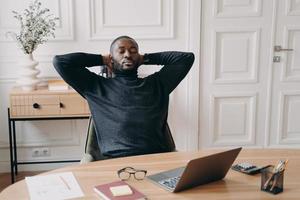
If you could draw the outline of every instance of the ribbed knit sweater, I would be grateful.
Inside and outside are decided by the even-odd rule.
[[[55,56],[53,60],[54,66],[63,79],[85,98],[89,105],[96,129],[98,144],[103,155],[110,157],[118,157],[172,151],[166,144],[164,134],[168,115],[169,95],[186,75],[190,69],[194,61],[194,53],[176,52],[165,52],[145,54],[145,64],[154,65],[163,65],[162,70],[144,78],[138,78],[137,72],[124,74],[118,72],[114,78],[105,78],[94,73],[87,69],[87,67],[98,66],[103,65],[102,55],[83,53],[73,53]]]

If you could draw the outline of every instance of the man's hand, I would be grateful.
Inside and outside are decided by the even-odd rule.
[[[107,55],[103,55],[102,57],[103,61],[103,65],[110,66],[112,65],[111,60],[111,58],[109,54]]]
[[[144,55],[139,54],[141,55],[139,55],[138,67],[144,63]]]
[[[105,65],[107,67],[108,71],[108,76],[111,76],[112,74],[112,58],[110,54],[106,54],[108,55],[103,55],[102,57],[103,61],[103,65]]]

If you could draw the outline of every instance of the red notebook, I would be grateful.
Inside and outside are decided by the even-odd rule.
[[[143,194],[125,182],[123,181],[116,181],[110,183],[99,185],[94,187],[94,191],[102,197],[103,199],[108,200],[145,200],[147,199],[144,194]],[[113,196],[110,190],[110,187],[118,186],[122,186],[123,185],[128,185],[131,189],[133,192],[134,193],[129,195],[123,196]]]

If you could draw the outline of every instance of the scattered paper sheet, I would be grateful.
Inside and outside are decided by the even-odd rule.
[[[25,179],[28,189],[30,195],[30,199],[35,200],[42,200],[40,199],[47,200],[60,200],[81,197],[85,196],[84,195],[72,172],[65,172],[63,173],[58,173],[54,174],[37,176],[33,177],[26,177]]]

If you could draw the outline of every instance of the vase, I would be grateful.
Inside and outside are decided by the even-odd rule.
[[[19,66],[20,68],[19,73],[19,77],[17,81],[16,80],[17,86],[18,86],[23,90],[27,91],[31,91],[36,90],[37,86],[38,83],[40,82],[37,76],[40,72],[36,67],[38,64],[38,62],[34,60],[33,55],[31,54],[25,54],[25,56],[24,57],[20,59]]]

